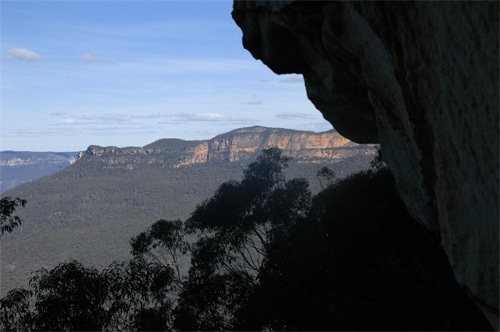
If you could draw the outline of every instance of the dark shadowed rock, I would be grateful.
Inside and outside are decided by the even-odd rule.
[[[235,1],[232,16],[242,30],[244,47],[278,74],[303,73],[308,97],[342,135],[359,143],[381,143],[385,158],[397,179],[400,194],[412,215],[428,228],[440,232],[443,246],[448,256],[458,282],[463,285],[494,326],[498,329],[499,297],[499,95],[499,3],[495,1],[467,2],[363,2]]]

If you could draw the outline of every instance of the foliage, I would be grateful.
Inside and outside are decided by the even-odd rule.
[[[179,220],[159,220],[130,241],[133,258],[122,263],[114,263],[100,273],[75,262],[65,263],[50,271],[39,271],[31,281],[31,290],[13,290],[0,301],[1,324],[4,329],[31,330],[41,329],[154,330],[475,330],[492,329],[484,317],[456,283],[437,234],[430,233],[412,219],[398,196],[392,173],[377,160],[372,169],[328,182],[323,191],[312,197],[306,180],[300,179],[287,180],[283,172],[289,162],[277,148],[264,151],[256,161],[248,166],[241,181],[229,181],[220,186],[213,197],[200,203],[185,223]],[[180,268],[181,256],[191,253],[190,270]],[[329,176],[333,173],[325,170],[319,174]]]
[[[323,190],[327,187],[334,184],[335,178],[335,172],[330,168],[326,166],[323,166],[316,174],[319,179],[321,187]]]
[[[371,161],[370,166],[371,168],[375,170],[379,170],[383,168],[387,167],[384,161],[383,162],[383,157],[382,150],[379,148],[381,147],[375,147],[375,151],[376,151],[374,159]]]
[[[2,238],[1,294],[5,295],[9,289],[16,287],[26,287],[31,272],[43,266],[54,267],[59,263],[73,258],[88,266],[94,266],[99,269],[106,268],[113,260],[122,261],[130,258],[129,239],[142,232],[159,219],[173,220],[186,219],[199,203],[213,195],[221,183],[231,180],[241,181],[246,164],[238,162],[212,162],[172,168],[141,164],[142,166],[132,169],[112,168],[93,159],[80,161],[53,175],[24,184],[8,192],[7,196],[24,198],[29,201],[25,208],[18,211],[24,226],[22,232],[14,232]],[[327,164],[318,159],[318,163],[301,163],[291,160],[283,171],[288,179],[303,177],[309,180],[311,192],[316,193],[321,189],[315,174],[318,169]],[[328,166],[341,178],[353,172],[369,166],[369,156],[359,156],[341,160]]]
[[[172,294],[176,291],[174,271],[171,267],[155,262],[147,262],[141,258],[135,257],[129,261],[121,263],[112,263],[109,268],[104,270],[102,274],[108,282],[108,324],[107,329],[112,331],[121,330],[167,330],[171,325],[171,313],[173,301]]]
[[[190,244],[186,241],[183,222],[179,220],[172,221],[160,219],[156,222],[146,231],[139,234],[131,240],[132,255],[164,266],[169,266],[175,268],[175,273],[173,276],[177,284],[182,284],[184,279],[181,274],[180,266],[183,262],[182,258],[187,253],[190,248]]]
[[[0,299],[0,322],[2,330],[11,331],[18,331],[29,330],[31,325],[32,315],[30,303],[29,299],[32,293],[31,291],[23,289],[12,289],[4,298]]]
[[[32,291],[17,289],[12,290],[1,301],[1,314],[0,321],[4,329],[25,330],[58,330],[62,331],[77,330],[98,330],[102,328],[106,319],[106,312],[103,307],[106,297],[106,280],[94,269],[86,269],[76,261],[61,264],[51,271],[43,269],[38,271],[31,280]]]
[[[12,232],[14,228],[21,225],[22,221],[18,216],[13,215],[17,207],[21,206],[22,207],[26,206],[27,200],[18,198],[4,197],[0,199],[0,229],[1,231],[0,238],[3,236],[4,232]]]
[[[125,330],[164,330],[170,327],[172,301],[168,295],[173,289],[173,270],[160,264],[148,263],[140,259],[133,259],[128,262],[111,264],[109,268],[99,273],[95,268],[87,268],[76,261],[70,261],[59,265],[50,271],[45,269],[39,270],[30,280],[31,290],[17,289],[11,290],[0,302],[0,325],[3,330],[30,331],[30,330],[89,331],[106,330],[110,331]]]
[[[183,316],[191,319],[176,319],[176,326],[183,329],[199,329],[224,330],[232,328],[234,309],[239,307],[245,297],[258,282],[263,262],[268,255],[271,243],[283,235],[298,216],[305,214],[309,206],[311,197],[306,180],[297,179],[286,181],[282,171],[290,160],[276,148],[268,148],[263,151],[256,161],[250,164],[245,171],[241,182],[232,181],[222,184],[213,197],[198,206],[186,223],[187,228],[192,232],[199,231],[199,239],[194,245],[188,282],[183,290],[178,310]],[[186,321],[191,325],[184,325]]]

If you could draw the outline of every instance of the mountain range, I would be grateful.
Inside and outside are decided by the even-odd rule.
[[[228,180],[240,180],[247,164],[254,160],[265,147],[276,146],[283,150],[283,154],[293,158],[286,172],[288,178],[302,177],[308,179],[313,193],[321,190],[321,184],[315,173],[322,167],[327,165],[340,177],[367,167],[374,156],[374,145],[359,145],[347,140],[334,131],[319,133],[260,127],[240,128],[204,141],[187,141],[176,139],[162,139],[143,147],[103,147],[92,145],[77,154],[77,160],[58,172],[20,185],[5,192],[2,196],[21,197],[28,201],[26,207],[16,211],[23,221],[23,225],[3,237],[0,244],[1,254],[1,296],[13,287],[25,287],[31,272],[42,267],[50,268],[65,260],[76,259],[87,265],[103,268],[113,261],[127,258],[129,254],[129,240],[159,219],[183,219],[188,217],[197,204],[212,196],[219,185]],[[28,164],[30,159],[18,154],[16,162],[6,162],[1,167],[14,167],[18,164]]]
[[[31,181],[38,178],[52,174],[74,163],[78,157],[78,152],[39,152],[17,151],[0,151],[0,194],[23,183]]]

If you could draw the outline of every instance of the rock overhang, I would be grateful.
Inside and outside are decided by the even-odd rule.
[[[352,2],[344,1],[326,2],[304,1],[235,1],[232,16],[243,32],[243,46],[276,73],[303,73],[308,97],[340,134],[359,143],[380,143],[398,184],[400,195],[414,217],[428,228],[441,234],[442,242],[458,281],[467,289],[493,325],[498,328],[499,258],[498,250],[499,116],[498,110],[499,72],[498,68],[499,14],[498,2]]]

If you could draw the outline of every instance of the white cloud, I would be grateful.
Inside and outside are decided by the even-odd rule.
[[[170,124],[174,123],[178,121],[183,122],[242,122],[242,123],[246,122],[253,121],[245,117],[224,115],[217,113],[198,113],[194,114],[184,113],[169,116],[165,115],[165,118],[171,119],[171,121],[162,121],[158,124]]]
[[[18,48],[13,48],[8,50],[8,52],[10,55],[6,57],[9,60],[13,60],[32,61],[36,61],[43,60],[45,57],[34,52],[28,49]]]
[[[99,57],[98,55],[94,53],[89,53],[91,54],[87,54],[81,57],[82,61],[86,63],[90,63],[98,61]]]
[[[226,117],[220,114],[216,113],[200,113],[191,116],[191,119],[197,121],[219,121],[227,119],[229,117]]]
[[[296,75],[282,80],[278,83],[304,83],[304,80],[302,76],[300,75]]]
[[[280,113],[276,115],[277,118],[286,120],[291,119],[303,119],[312,118],[312,116],[308,114],[297,112],[283,112],[285,113]]]
[[[85,121],[85,123],[105,124],[103,123],[110,124],[108,123],[118,124],[126,122],[130,122],[129,116],[126,114],[99,114],[91,113],[89,114],[80,114],[75,116],[76,119],[80,121]]]
[[[162,118],[163,116],[163,115],[159,113],[154,114],[150,114],[145,113],[141,114],[133,115],[128,116],[131,118],[144,119],[155,119]]]

